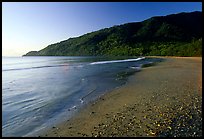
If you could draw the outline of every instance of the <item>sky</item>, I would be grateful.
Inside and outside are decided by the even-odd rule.
[[[71,37],[77,37],[90,32],[99,30],[105,28],[130,22],[139,22],[147,19],[154,16],[161,16],[183,12],[202,11],[202,2],[2,2],[2,56],[21,56],[26,53],[30,51],[38,51],[42,49],[51,44],[59,42],[67,39]]]

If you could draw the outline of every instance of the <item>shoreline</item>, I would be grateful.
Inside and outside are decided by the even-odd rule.
[[[95,101],[88,104],[82,109],[72,118],[40,134],[40,136],[119,136],[186,136],[202,136],[202,111],[201,107],[202,103],[202,57],[156,57],[165,59],[165,61],[161,62],[154,66],[142,68],[142,70],[129,77],[128,81],[126,84],[107,93]],[[181,123],[179,120],[180,117],[187,119]],[[188,125],[184,122],[189,123],[189,119],[191,123]],[[181,129],[186,132],[184,133],[180,131]],[[185,126],[181,125],[185,123]]]

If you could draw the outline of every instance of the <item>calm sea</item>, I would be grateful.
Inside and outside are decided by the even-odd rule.
[[[2,57],[2,136],[28,136],[42,129],[52,126],[58,122],[70,118],[78,110],[86,104],[93,101],[106,92],[110,90],[125,84],[128,76],[138,71],[141,65],[147,63],[158,61],[158,59],[154,59],[131,57],[116,57],[112,58],[102,57]],[[126,59],[135,59],[133,60],[128,60]]]

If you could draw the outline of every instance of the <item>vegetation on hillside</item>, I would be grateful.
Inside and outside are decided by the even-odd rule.
[[[192,12],[190,13],[182,13],[164,16],[153,17],[142,22],[130,23],[103,29],[93,32],[74,38],[70,38],[67,40],[58,43],[52,44],[43,49],[39,51],[32,51],[26,54],[26,56],[91,56],[129,56],[150,55],[173,56],[202,56],[202,12]]]

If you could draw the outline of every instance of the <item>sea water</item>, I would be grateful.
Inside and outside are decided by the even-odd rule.
[[[27,57],[2,57],[2,136],[28,136],[42,129],[52,126],[58,122],[67,119],[72,116],[74,112],[81,108],[83,105],[95,100],[106,92],[110,90],[125,84],[128,76],[140,70],[141,65],[157,61],[159,59],[152,59],[141,57],[111,57],[73,57],[46,57],[48,56],[36,57],[29,56]]]

